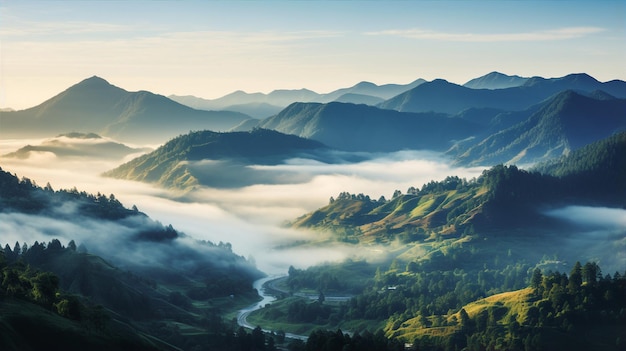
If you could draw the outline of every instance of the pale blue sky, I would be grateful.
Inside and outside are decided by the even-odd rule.
[[[557,77],[576,72],[586,72],[602,81],[626,78],[626,1],[618,1],[310,1],[181,2],[164,1],[0,1],[0,107],[30,108],[90,75],[98,75],[127,90],[148,90],[162,94],[194,95],[206,98],[216,98],[236,90],[269,92],[275,89],[307,88],[323,93],[367,80],[378,84],[410,82],[418,78],[442,78],[461,84],[472,78],[494,71],[525,76]]]

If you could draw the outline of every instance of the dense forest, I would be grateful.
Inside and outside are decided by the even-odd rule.
[[[596,262],[588,262],[582,265],[577,261],[569,274],[522,265],[488,269],[440,271],[428,265],[399,267],[396,261],[384,272],[379,268],[364,290],[347,301],[339,304],[325,303],[323,297],[323,281],[341,281],[344,277],[332,276],[335,267],[313,267],[306,270],[291,269],[288,284],[306,277],[310,288],[317,287],[321,293],[319,300],[285,298],[288,313],[281,316],[281,310],[271,305],[258,312],[274,319],[285,319],[292,323],[313,323],[329,327],[356,320],[385,321],[385,326],[373,334],[363,330],[350,333],[316,331],[312,333],[307,344],[307,350],[342,350],[345,345],[351,345],[351,335],[367,334],[388,337],[387,343],[373,343],[367,348],[353,348],[357,350],[378,350],[403,349],[405,343],[408,349],[423,350],[546,350],[563,347],[574,350],[621,350],[625,345],[626,335],[623,327],[626,323],[626,272],[604,275]]]
[[[575,204],[581,206],[625,206],[626,191],[624,184],[626,133],[619,133],[610,138],[575,151],[557,162],[538,165],[530,171],[511,165],[498,165],[484,171],[479,178],[468,180],[453,176],[394,193],[389,201],[383,197],[375,200],[364,194],[341,193],[326,206],[295,221],[293,226],[312,228],[332,233],[335,240],[348,244],[372,245],[384,243],[394,253],[383,263],[348,260],[340,264],[324,265],[302,269],[290,268],[286,284],[292,294],[256,313],[263,320],[278,320],[304,326],[317,325],[333,330],[339,328],[353,332],[381,329],[388,338],[402,340],[416,350],[537,350],[563,347],[579,350],[618,350],[624,347],[624,335],[626,296],[623,266],[618,263],[619,272],[604,275],[595,261],[574,264],[569,275],[560,273],[574,262],[596,256],[604,262],[615,263],[609,250],[620,250],[621,244],[605,239],[591,239],[586,250],[574,252],[570,243],[582,240],[580,228],[546,215],[544,210]],[[324,297],[339,292],[348,292],[355,295],[346,302],[336,303],[325,301]],[[300,291],[319,292],[319,299],[302,299]],[[591,251],[602,240],[604,251]],[[324,336],[328,340],[338,337],[331,333]]]
[[[41,241],[6,244],[0,250],[0,348],[4,350],[37,350],[47,346],[46,341],[32,335],[65,335],[57,346],[65,350],[146,349],[195,349],[209,345],[216,350],[230,350],[240,341],[235,337],[236,323],[224,317],[225,312],[246,306],[258,297],[251,283],[262,275],[251,263],[233,253],[230,244],[193,240],[172,227],[152,220],[134,206],[130,209],[124,207],[114,196],[94,195],[76,190],[54,190],[49,184],[42,188],[30,180],[0,170],[0,213],[7,222],[19,217],[34,220],[44,219],[53,224],[42,231],[42,237],[51,237],[48,242]],[[80,238],[96,244],[89,248],[80,241],[67,239],[76,233],[64,223],[84,223],[88,233]],[[154,264],[135,264],[133,254],[137,252],[154,257]],[[252,346],[245,344],[241,350],[253,350]],[[239,333],[240,337],[247,337],[248,333]],[[8,225],[6,230],[18,230]],[[101,258],[97,253],[109,254]],[[100,225],[108,230],[98,229]]]
[[[367,195],[342,192],[336,198],[331,197],[328,205],[295,220],[291,226],[323,230],[333,233],[338,240],[351,243],[376,241],[381,242],[390,242],[398,239],[404,242],[420,241],[436,235],[464,235],[476,233],[525,231],[549,228],[555,224],[537,209],[570,205],[624,207],[626,196],[626,156],[623,151],[626,147],[626,131],[582,148],[557,161],[538,165],[530,170],[521,169],[513,165],[498,165],[486,170],[477,178],[469,180],[450,175],[441,181],[432,181],[419,187],[409,187],[405,193],[397,189],[389,201],[383,197],[372,199]]]

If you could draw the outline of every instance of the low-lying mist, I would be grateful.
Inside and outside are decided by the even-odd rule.
[[[612,275],[616,270],[622,273],[626,264],[626,209],[616,208],[581,206],[567,206],[555,209],[544,212],[548,216],[560,219],[573,225],[563,241],[563,250],[567,251],[569,255],[580,260],[594,261],[600,265],[603,270],[604,274],[608,273]]]
[[[432,180],[440,180],[449,175],[471,178],[479,176],[483,168],[452,168],[447,160],[428,152],[404,151],[386,154],[358,154],[356,158],[364,161],[345,164],[328,164],[306,159],[291,159],[283,164],[270,166],[246,166],[251,173],[262,171],[264,183],[270,183],[218,189],[205,187],[183,195],[142,183],[105,178],[99,174],[116,167],[129,159],[112,160],[105,158],[61,159],[50,153],[33,153],[26,160],[2,158],[0,165],[4,170],[32,180],[41,186],[50,183],[54,189],[76,189],[93,193],[112,194],[127,207],[135,205],[153,219],[175,228],[196,239],[231,243],[235,253],[254,258],[259,268],[268,273],[283,273],[291,265],[302,267],[326,261],[335,261],[354,256],[380,257],[380,250],[365,251],[339,245],[323,248],[285,248],[294,242],[315,239],[319,234],[298,231],[283,227],[284,223],[327,204],[330,197],[336,197],[340,192],[363,193],[375,199],[381,196],[390,198],[395,190],[405,191],[412,186],[419,187]],[[5,241],[47,241],[57,230],[29,230]],[[13,140],[0,143],[0,154],[5,154],[25,145],[26,141]],[[64,232],[75,233],[87,230],[76,227]],[[88,242],[91,247],[99,245],[97,238]],[[106,245],[107,237],[102,237],[102,245]],[[36,238],[43,233],[49,238]],[[85,236],[81,236],[78,240],[87,240]],[[266,182],[269,176],[273,182]]]

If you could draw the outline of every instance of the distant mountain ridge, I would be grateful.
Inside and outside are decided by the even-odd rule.
[[[523,85],[504,89],[473,89],[455,84],[439,79],[421,85],[386,101],[377,106],[381,108],[397,110],[403,112],[424,112],[431,111],[455,114],[469,108],[493,108],[511,111],[523,110],[542,101],[563,90],[572,90],[590,93],[594,91],[601,90],[613,96],[620,98],[626,98],[626,82],[617,80],[603,83],[586,74],[572,74],[564,77],[548,79],[537,77],[528,79]]]
[[[274,114],[283,108],[295,102],[312,102],[325,103],[336,101],[351,103],[358,103],[375,104],[390,98],[426,82],[422,79],[418,79],[408,84],[385,84],[380,86],[370,82],[363,81],[351,87],[339,89],[325,94],[319,94],[308,89],[292,90],[274,90],[268,94],[258,93],[247,93],[243,91],[236,91],[217,99],[210,100],[192,96],[184,96],[170,95],[168,98],[196,109],[211,110],[229,110],[241,112],[251,115],[256,118],[270,117],[273,114],[251,112],[247,107],[262,104],[267,111],[278,109]]]
[[[3,137],[37,137],[74,131],[85,132],[94,132],[124,141],[141,142],[160,142],[181,133],[200,129],[227,130],[250,117],[240,113],[225,111],[205,111],[195,110],[175,102],[163,96],[144,91],[130,92],[112,85],[100,77],[94,76],[86,79],[39,105],[25,110],[10,112],[3,112],[0,116]]]
[[[450,147],[453,141],[465,138],[478,131],[479,125],[469,121],[436,113],[406,113],[390,110],[384,110],[371,106],[332,102],[327,104],[317,103],[294,103],[276,115],[259,122],[258,127],[276,130],[282,133],[292,134],[319,141],[331,147],[348,151],[367,151],[382,152],[412,149],[444,150]]]
[[[494,71],[485,75],[471,80],[464,84],[463,86],[474,89],[501,89],[515,87],[523,85],[529,78],[521,77],[517,75],[510,76],[499,72]]]
[[[593,142],[606,138],[615,133],[626,130],[626,99],[614,99],[598,100],[569,90],[560,93],[543,103],[537,111],[530,113],[528,118],[515,125],[488,136],[478,143],[454,150],[451,154],[457,152],[456,163],[467,165],[491,165],[501,163],[523,164],[536,162],[559,157]]]

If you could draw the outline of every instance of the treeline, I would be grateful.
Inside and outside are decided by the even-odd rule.
[[[312,266],[305,269],[297,269],[292,266],[289,267],[288,272],[287,284],[292,292],[304,289],[309,289],[321,292],[338,291],[343,292],[358,293],[371,283],[371,277],[375,271],[375,268],[365,260],[358,260],[346,259],[345,261],[331,265],[324,265]]]
[[[343,288],[357,294],[347,302],[334,307],[323,307],[319,301],[306,303],[301,300],[292,300],[289,305],[289,322],[325,324],[332,325],[338,321],[347,320],[368,320],[373,321],[388,320],[391,324],[400,323],[417,315],[427,317],[446,314],[458,310],[466,304],[486,296],[501,292],[519,289],[528,286],[530,265],[521,262],[517,263],[495,257],[487,258],[485,253],[469,250],[450,250],[448,256],[436,256],[427,261],[419,262],[412,261],[403,265],[394,260],[386,270],[378,268],[373,277],[361,278],[362,286],[350,285],[352,278],[349,273],[340,271],[337,267],[325,266],[312,267],[306,270],[290,268],[287,283],[292,289],[301,288],[314,289],[322,293]],[[362,272],[372,272],[374,267],[360,267]]]
[[[95,195],[83,191],[79,191],[75,188],[68,190],[59,190],[55,191],[49,183],[43,188],[28,178],[24,177],[20,179],[16,176],[4,171],[0,167],[0,208],[4,211],[11,209],[26,213],[46,213],[51,212],[68,202],[77,203],[77,212],[94,218],[112,220],[125,218],[132,215],[141,214],[135,206],[131,209],[125,208],[113,195],[107,196],[99,193]],[[54,216],[64,215],[54,211]],[[72,217],[75,213],[66,214]]]
[[[602,275],[600,268],[595,262],[589,262],[583,265],[577,262],[569,275],[557,272],[542,273],[539,269],[535,269],[524,287],[530,286],[533,290],[528,301],[519,301],[520,306],[510,309],[497,302],[470,317],[464,309],[459,308],[446,310],[444,305],[437,305],[437,301],[441,298],[457,301],[468,300],[462,306],[486,296],[475,293],[485,281],[491,280],[489,273],[467,278],[478,283],[466,285],[467,289],[458,289],[463,285],[452,276],[466,272],[447,272],[438,277],[432,271],[433,277],[421,276],[416,280],[425,282],[422,291],[411,290],[402,285],[402,281],[385,279],[385,273],[378,275],[377,291],[363,293],[333,311],[342,311],[344,321],[362,318],[382,318],[387,314],[390,330],[396,329],[405,321],[417,316],[423,328],[432,328],[451,331],[439,336],[424,335],[413,340],[401,340],[394,338],[387,338],[383,332],[348,335],[341,332],[319,330],[312,333],[305,345],[289,350],[403,350],[406,341],[412,350],[466,350],[470,351],[497,350],[523,351],[561,349],[578,350],[623,350],[626,344],[626,274]],[[419,296],[412,305],[407,305],[406,297],[412,294]],[[435,304],[418,306],[430,297]],[[357,342],[364,335],[368,335],[366,344]],[[446,318],[460,310],[459,318]],[[454,296],[444,294],[444,290],[450,290]],[[529,272],[520,266],[515,270]]]
[[[549,272],[544,275],[537,268],[533,273],[531,281],[534,301],[522,302],[531,304],[524,315],[508,314],[504,320],[499,318],[501,307],[496,306],[486,309],[470,318],[465,311],[461,310],[458,331],[446,338],[424,338],[415,340],[415,350],[455,350],[459,349],[474,350],[506,350],[519,351],[560,349],[577,350],[623,350],[626,346],[626,279],[620,274],[602,276],[600,268],[593,262],[589,262],[582,266],[578,261],[569,275],[557,272]]]
[[[596,196],[624,207],[623,200],[626,196],[626,174],[626,131],[622,131],[606,139],[590,144],[563,157],[536,166],[534,170],[557,177],[584,196]],[[596,187],[590,187],[589,184],[596,184]]]
[[[368,332],[351,334],[343,333],[340,329],[335,332],[322,330],[317,330],[310,334],[303,349],[290,349],[294,351],[351,351],[399,351],[404,350],[404,345],[401,341],[387,338],[381,330],[375,333]]]
[[[54,239],[47,245],[36,242],[29,249],[25,243],[22,247],[17,242],[13,250],[7,244],[4,249],[0,250],[0,270],[1,274],[0,298],[13,298],[36,304],[63,317],[82,323],[88,329],[103,330],[109,318],[108,314],[104,312],[102,306],[89,306],[81,302],[81,297],[62,292],[59,285],[59,277],[53,273],[35,269],[30,264],[26,264],[25,260],[31,260],[36,261],[40,260],[42,255],[48,255],[65,249],[58,240]],[[77,250],[72,240],[70,244],[71,250]]]
[[[274,350],[273,341],[262,333],[264,346],[260,347],[257,331],[252,333],[237,329],[236,322],[224,320],[221,316],[223,312],[218,308],[199,309],[194,306],[193,301],[205,302],[211,298],[235,293],[257,296],[251,289],[249,280],[227,269],[222,272],[215,272],[212,277],[206,279],[206,286],[197,286],[187,290],[173,291],[168,294],[160,293],[156,282],[116,268],[97,257],[86,253],[86,249],[71,241],[65,246],[56,238],[47,243],[36,242],[31,245],[15,243],[12,249],[7,243],[0,251],[0,301],[11,299],[36,304],[57,315],[72,321],[81,327],[77,333],[86,333],[74,336],[90,346],[91,338],[97,341],[103,335],[117,343],[120,318],[125,325],[157,337],[186,350],[239,350],[243,351],[262,350]],[[203,333],[189,337],[166,321],[172,318],[200,329]],[[46,331],[48,327],[30,317],[17,315],[19,320],[32,326],[35,333]],[[220,243],[219,247],[229,251],[230,244]],[[124,335],[133,341],[132,332],[127,330]],[[0,349],[4,343],[0,336]],[[71,337],[69,332],[63,337]],[[283,339],[273,336],[278,341]],[[0,331],[2,322],[0,317]]]

